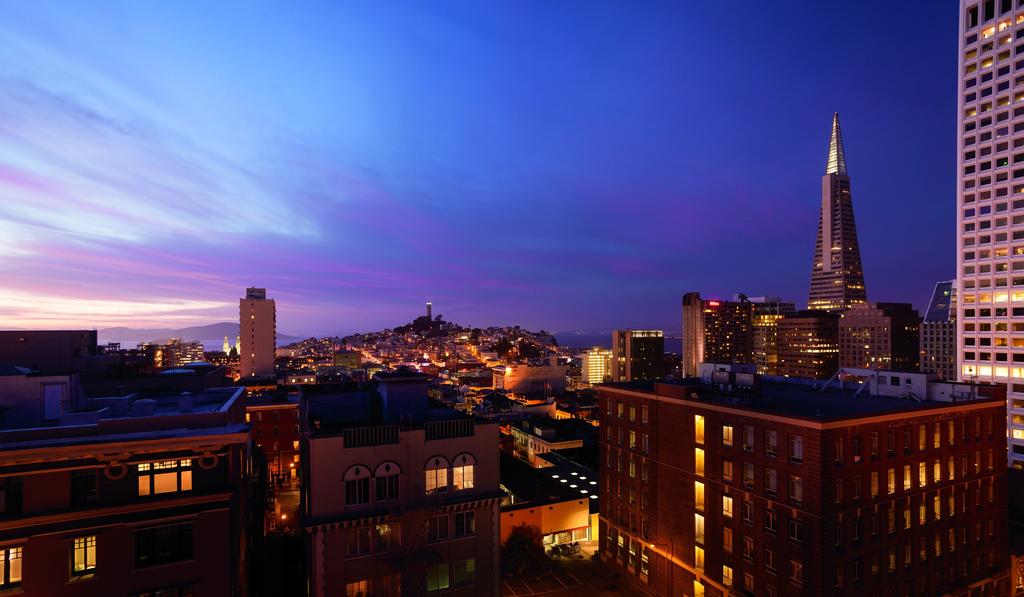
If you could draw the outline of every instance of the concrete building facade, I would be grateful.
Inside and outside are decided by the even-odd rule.
[[[815,379],[826,379],[832,376],[838,368],[839,360],[839,314],[830,312],[805,310],[789,315],[778,321],[778,375]]]
[[[1021,240],[1024,235],[1024,202],[1024,171],[1018,162],[1024,142],[1024,110],[1017,104],[1024,95],[1024,61],[1020,54],[1020,35],[1024,28],[1024,7],[1017,2],[961,0],[958,28],[957,101],[957,179],[956,200],[957,246],[957,373],[959,378],[993,381],[1008,385],[1009,395],[1007,416],[1009,427],[1008,464],[1015,468],[1024,468],[1024,282]]]
[[[852,201],[850,183],[837,112],[833,118],[826,169],[822,182],[821,203],[807,309],[833,311],[842,311],[854,304],[866,302],[867,298]]]
[[[684,377],[696,375],[700,362],[753,363],[753,306],[748,300],[732,301],[702,299],[699,293],[692,292],[684,295],[682,301],[682,372]]]
[[[266,290],[261,288],[247,288],[246,296],[239,301],[241,350],[240,355],[240,378],[271,376],[275,374],[276,334],[276,308],[274,300],[266,298]]]
[[[919,370],[920,354],[919,329],[921,318],[910,303],[858,303],[843,312],[839,321],[839,366],[904,371],[915,371]]]
[[[920,339],[921,371],[927,373],[936,373],[941,379],[952,380],[957,379],[956,361],[957,357],[956,301],[955,280],[951,280],[937,283],[924,318],[920,327]]]
[[[612,334],[612,379],[616,381],[647,380],[660,379],[665,374],[664,351],[664,333],[660,330],[614,330]]]

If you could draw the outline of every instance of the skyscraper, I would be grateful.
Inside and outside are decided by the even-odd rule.
[[[664,375],[664,335],[662,330],[614,330],[612,336],[612,381],[619,381],[658,380]]]
[[[276,308],[274,300],[266,298],[266,290],[262,288],[248,288],[245,298],[240,299],[240,338],[241,342],[240,359],[240,374],[242,378],[258,376],[266,376],[275,374],[274,364],[276,344]]]
[[[757,368],[757,372],[764,375],[778,375],[778,322],[787,315],[795,312],[794,303],[782,301],[779,297],[749,297],[753,310],[752,319],[753,345],[753,362]]]
[[[921,357],[920,368],[922,372],[938,374],[941,379],[952,380],[957,379],[956,358],[956,306],[955,279],[937,283],[920,329],[920,351]]]
[[[1024,236],[1024,204],[1024,173],[1019,162],[1024,139],[1020,102],[1024,97],[1024,64],[1018,51],[1015,59],[1014,43],[1024,31],[1024,15],[1017,3],[969,0],[960,0],[958,71],[957,186],[957,272],[958,378],[965,380],[992,381],[1008,384],[1009,434],[1008,465],[1024,469],[1024,423],[1014,407],[1024,399],[1024,284],[1021,240]]]
[[[813,310],[840,311],[848,308],[853,304],[866,302],[866,291],[852,204],[850,184],[842,141],[838,113],[834,113],[826,170],[822,180],[822,194],[818,230],[811,277],[808,308]]]
[[[605,382],[607,378],[611,376],[611,367],[612,351],[599,347],[595,347],[585,352],[582,357],[582,382],[588,386],[595,386]]]
[[[839,314],[825,311],[807,310],[788,315],[777,322],[777,348],[778,358],[777,371],[779,375],[817,379],[828,379],[838,370],[839,344]]]
[[[705,300],[696,291],[683,295],[682,324],[682,367],[684,376],[697,376],[700,362],[739,363],[753,363],[752,304],[744,298],[737,301]]]
[[[863,368],[902,371],[915,371],[919,369],[920,353],[919,330],[921,318],[910,303],[859,303],[843,313],[839,322],[839,366],[845,368]]]

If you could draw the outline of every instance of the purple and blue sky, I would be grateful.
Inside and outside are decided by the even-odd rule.
[[[936,281],[954,276],[956,3],[870,2],[503,2],[335,2],[9,3],[0,22],[0,327],[174,327],[237,319],[237,300],[247,285],[265,286],[278,303],[278,329],[286,333],[324,334],[376,329],[409,321],[431,299],[436,312],[468,325],[515,324],[558,331],[654,326],[678,330],[680,294],[695,289],[712,296],[775,294],[805,303],[832,111],[840,111],[870,300],[909,301],[923,307]]]

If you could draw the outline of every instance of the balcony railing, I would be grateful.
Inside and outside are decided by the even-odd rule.
[[[349,448],[364,447],[399,443],[399,425],[383,425],[381,426],[362,427],[343,429],[344,448]]]
[[[456,419],[452,420],[427,422],[424,426],[426,441],[445,439],[459,437],[466,437],[473,436],[474,432],[474,421],[471,419]]]

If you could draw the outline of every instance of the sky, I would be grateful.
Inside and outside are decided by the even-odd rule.
[[[824,2],[627,2],[517,2],[24,2],[7,4],[0,22],[0,328],[176,327],[234,320],[246,286],[265,287],[277,303],[279,332],[328,335],[392,327],[413,319],[429,299],[444,318],[470,325],[519,325],[556,331],[649,327],[679,330],[681,294],[696,290],[709,297],[777,295],[805,305],[832,113],[840,112],[869,300],[912,302],[923,311],[935,281],[954,277],[956,3]]]

